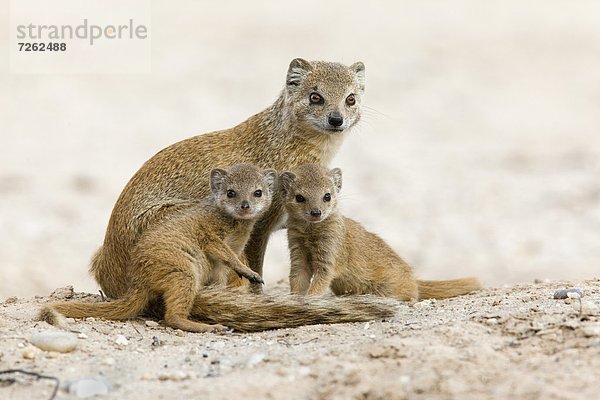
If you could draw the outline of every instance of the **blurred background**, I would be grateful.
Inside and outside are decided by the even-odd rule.
[[[449,278],[476,274],[490,287],[539,279],[576,279],[600,277],[600,3],[593,1],[389,1],[373,2],[312,0],[292,3],[255,0],[251,2],[152,1],[152,73],[135,75],[21,75],[8,73],[8,32],[0,30],[0,298],[46,294],[56,287],[73,284],[76,290],[95,292],[98,288],[87,272],[90,257],[102,241],[112,207],[122,188],[143,162],[165,146],[193,135],[230,127],[268,106],[282,89],[289,60],[295,57],[351,63],[360,60],[366,64],[367,80],[362,125],[351,132],[334,163],[345,171],[342,210],[388,241],[425,278]],[[286,277],[289,265],[284,232],[277,233],[271,242],[265,266],[267,285]],[[8,1],[0,1],[0,26],[8,24]]]

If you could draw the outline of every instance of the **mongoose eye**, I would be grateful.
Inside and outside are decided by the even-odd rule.
[[[257,197],[261,197],[262,195],[262,190],[257,190],[254,192],[254,196]]]
[[[228,190],[227,193],[227,197],[230,198],[234,198],[236,196],[236,192],[232,190]]]
[[[331,195],[330,193],[326,193],[323,198],[324,201],[327,202],[331,201]]]
[[[301,195],[299,194],[295,196],[296,201],[301,203],[305,201],[305,198]]]
[[[355,96],[354,94],[350,94],[346,99],[346,104],[350,106],[351,106],[355,105],[356,101]]]
[[[314,92],[310,94],[309,99],[311,104],[323,104],[324,101],[322,96],[317,93]]]

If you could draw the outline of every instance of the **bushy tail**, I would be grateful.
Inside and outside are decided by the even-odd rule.
[[[394,300],[371,296],[346,296],[319,298],[314,298],[292,295],[256,295],[246,292],[246,288],[224,290],[205,288],[196,297],[190,318],[204,323],[219,324],[241,331],[248,332],[284,328],[291,328],[305,325],[356,322],[387,319],[394,316],[398,303]]]
[[[62,302],[45,305],[40,312],[38,318],[47,322],[53,325],[63,325],[61,316],[76,318],[84,318],[88,317],[101,318],[116,320],[122,320],[135,317],[143,311],[149,300],[148,294],[142,291],[131,293],[123,299],[118,299],[113,301],[101,303],[69,302]]]
[[[433,281],[417,280],[419,296],[419,299],[442,299],[466,294],[481,289],[482,286],[478,279],[471,277],[467,278],[448,280],[439,280]]]

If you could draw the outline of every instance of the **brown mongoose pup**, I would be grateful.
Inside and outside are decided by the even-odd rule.
[[[280,185],[285,198],[285,206],[288,213],[287,228],[291,260],[290,283],[292,294],[321,295],[329,288],[337,295],[354,294],[370,294],[407,301],[431,298],[439,299],[465,294],[481,288],[477,279],[469,278],[441,281],[429,281],[415,280],[412,268],[377,235],[366,230],[357,222],[342,215],[337,209],[337,198],[342,186],[342,171],[337,168],[329,170],[319,165],[302,165],[289,172],[283,172],[280,176]]]
[[[164,323],[173,328],[194,332],[201,332],[223,327],[188,320],[197,293],[210,285],[226,286],[228,268],[252,282],[262,283],[262,277],[241,262],[239,257],[242,253],[255,222],[270,206],[276,175],[274,170],[263,171],[249,164],[237,164],[225,170],[213,169],[210,175],[210,185],[213,195],[195,207],[170,216],[154,229],[148,230],[141,236],[132,251],[131,266],[128,270],[129,290],[123,298],[111,302],[94,304],[73,302],[58,303],[48,306],[68,317],[98,317],[117,320],[132,318],[143,312],[150,302],[161,296],[164,305]]]
[[[145,311],[156,314],[156,303],[163,305],[161,315],[168,326],[194,332],[224,329],[223,325],[241,331],[261,331],[267,329],[286,328],[312,324],[356,322],[390,318],[394,315],[395,305],[366,297],[330,299],[308,299],[297,296],[259,296],[243,292],[248,288],[225,289],[228,268],[253,282],[262,283],[261,277],[243,264],[242,251],[255,221],[270,206],[276,174],[273,170],[261,171],[256,167],[240,164],[226,170],[216,169],[211,172],[210,185],[214,197],[201,202],[196,206],[168,216],[154,229],[146,230],[132,250],[131,267],[128,271],[129,291],[123,298],[105,303],[64,302],[47,305],[41,310],[39,318],[55,325],[63,325],[62,316],[78,318],[93,317],[121,320],[134,317]]]
[[[282,171],[306,163],[328,165],[340,146],[346,132],[360,120],[365,80],[365,67],[361,61],[348,66],[337,63],[317,61],[311,62],[298,58],[291,61],[287,73],[285,87],[273,105],[232,128],[193,137],[167,147],[148,160],[130,180],[116,202],[109,221],[103,245],[93,257],[90,270],[106,295],[113,298],[123,297],[132,285],[127,273],[135,244],[146,231],[159,228],[165,219],[183,209],[193,206],[210,192],[207,178],[211,169],[244,162],[252,163],[263,169],[270,168]],[[270,233],[282,225],[282,203],[277,193],[271,207],[255,225],[245,253],[250,268],[261,275],[264,253]],[[256,291],[261,291],[261,284],[253,285]]]

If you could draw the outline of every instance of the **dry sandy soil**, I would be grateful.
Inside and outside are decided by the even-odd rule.
[[[53,328],[44,322],[35,322],[33,316],[42,303],[68,298],[98,300],[97,295],[71,293],[64,289],[49,298],[10,299],[1,305],[0,364],[4,368],[18,368],[58,377],[63,388],[68,381],[89,377],[103,378],[111,387],[110,399],[181,398],[234,399],[479,399],[499,398],[536,399],[591,399],[597,397],[600,378],[600,280],[575,282],[549,282],[486,290],[458,298],[439,301],[422,301],[411,306],[399,303],[397,315],[392,321],[334,325],[320,325],[250,334],[192,334],[160,326],[148,326],[142,319],[126,322],[72,320],[70,328],[81,335],[77,349],[70,353],[43,352],[26,341],[32,333]],[[52,384],[45,381],[33,381],[20,377],[15,383],[5,386],[0,383],[0,397],[17,400],[50,397]],[[554,290],[576,286],[584,292],[581,306],[577,300],[554,300]],[[127,344],[117,344],[118,335],[126,336]],[[57,399],[73,396],[61,389]],[[285,288],[281,282],[275,289],[282,293]]]
[[[599,300],[600,254],[600,5],[596,0],[571,2],[533,0],[425,2],[404,1],[368,2],[307,0],[293,5],[274,1],[208,2],[152,1],[152,73],[134,75],[25,75],[8,73],[6,29],[0,35],[0,302],[17,295],[19,300],[0,305],[0,369],[20,367],[59,377],[63,381],[83,376],[104,376],[113,385],[112,398],[167,398],[190,396],[212,398],[508,398],[593,398],[600,381],[598,315],[578,317],[572,305],[550,298],[557,287],[576,286],[585,291],[585,300]],[[247,335],[196,335],[147,326],[142,322],[73,322],[73,328],[87,335],[73,354],[50,354],[30,349],[25,338],[32,332],[51,328],[32,320],[37,308],[55,288],[71,284],[80,292],[97,293],[97,287],[87,273],[88,260],[101,243],[112,206],[126,182],[145,160],[167,145],[195,134],[230,127],[270,104],[281,90],[289,61],[294,57],[366,63],[367,79],[364,116],[359,127],[350,133],[334,164],[344,169],[343,211],[386,239],[426,280],[478,275],[490,289],[468,296],[414,307],[400,306],[396,322],[312,327]],[[283,232],[278,232],[270,244],[265,265],[267,290],[283,291],[289,261]],[[45,383],[0,386],[0,398],[43,398],[50,393]],[[8,1],[0,0],[0,26],[8,22]],[[128,346],[114,344],[117,333],[128,337]],[[164,345],[151,346],[153,335]]]

